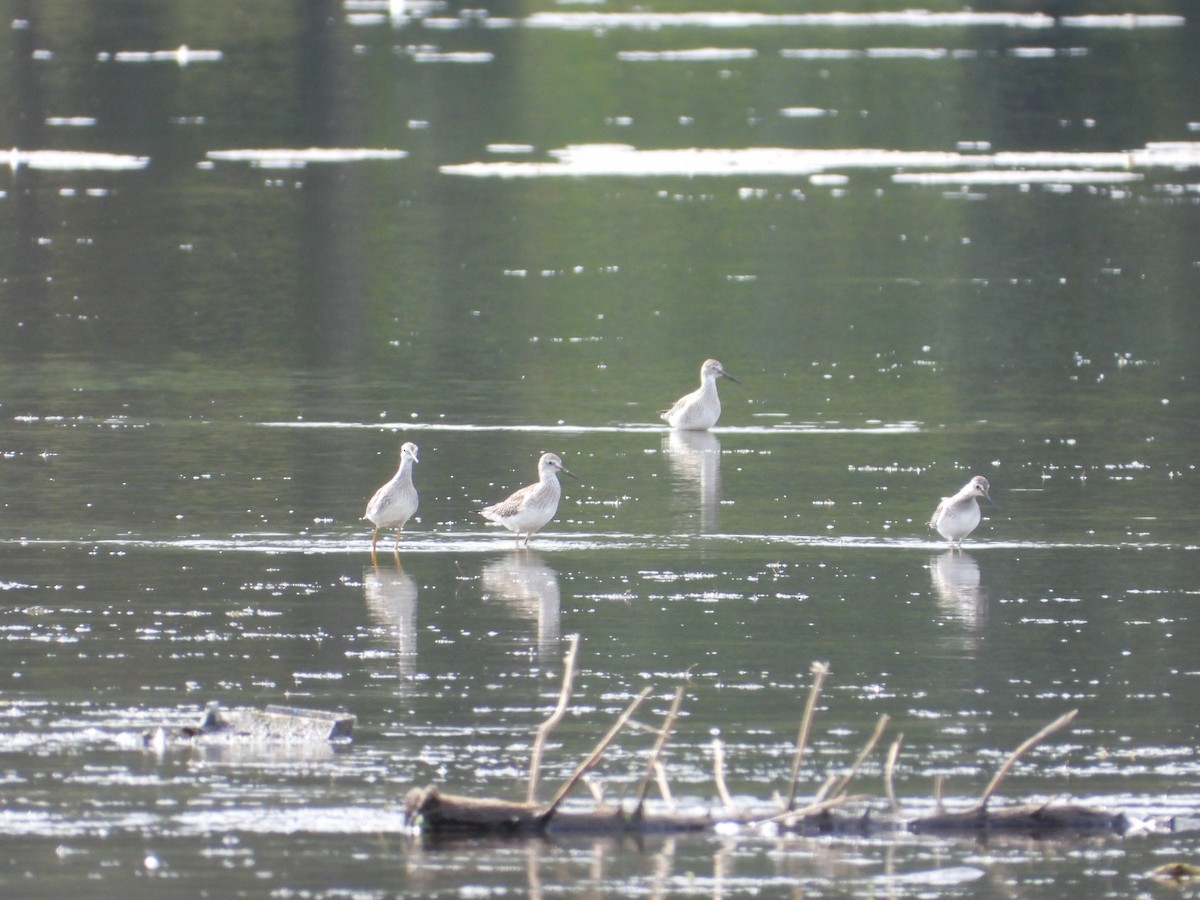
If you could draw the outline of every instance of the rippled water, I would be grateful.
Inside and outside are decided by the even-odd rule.
[[[165,894],[312,897],[571,895],[1158,896],[1154,867],[1195,856],[1200,787],[1196,638],[1197,310],[1196,24],[1170,4],[1056,18],[1053,10],[539,8],[520,11],[383,2],[178,6],[178,13],[110,10],[101,21],[51,1],[11,8],[0,44],[15,85],[0,118],[11,174],[0,190],[0,647],[0,888],[18,896]],[[883,713],[904,739],[895,785],[907,814],[929,812],[939,776],[950,805],[974,800],[1014,746],[1070,708],[1078,718],[1030,752],[1007,777],[995,802],[1073,799],[1179,829],[1091,839],[792,838],[754,830],[673,839],[437,842],[408,834],[399,811],[407,789],[428,784],[471,796],[524,797],[531,738],[557,697],[567,636],[581,641],[572,710],[546,749],[543,791],[563,781],[635,694],[651,686],[650,722],[686,683],[685,707],[665,761],[676,803],[713,810],[713,737],[721,739],[730,791],[748,807],[784,792],[813,660],[831,663],[800,785],[805,797],[848,768]],[[146,732],[195,724],[210,700],[235,709],[281,704],[354,713],[354,742],[145,744]],[[572,472],[557,519],[524,551],[474,513],[532,479],[542,450],[559,452]],[[419,443],[420,512],[393,556],[371,563],[364,502],[391,473],[400,441]],[[712,434],[671,434],[657,418],[715,354],[742,382],[721,384],[724,415]],[[981,473],[997,501],[958,553],[924,525],[937,500]],[[610,750],[596,777],[611,801],[634,791],[652,738],[632,733]],[[858,790],[883,798],[883,750],[866,760]]]

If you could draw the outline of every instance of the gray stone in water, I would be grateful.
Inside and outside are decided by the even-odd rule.
[[[159,727],[143,735],[146,746],[166,747],[172,744],[215,741],[225,743],[290,743],[347,742],[351,740],[357,717],[345,711],[328,711],[276,705],[269,705],[262,711],[251,709],[222,709],[216,701],[208,703],[199,724],[176,728]]]

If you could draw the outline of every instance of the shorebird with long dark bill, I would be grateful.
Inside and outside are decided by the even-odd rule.
[[[378,489],[367,504],[364,517],[375,525],[371,547],[372,559],[375,559],[378,535],[381,528],[393,527],[397,529],[393,552],[398,555],[398,547],[403,528],[416,512],[418,507],[418,495],[412,479],[413,465],[418,462],[418,446],[411,442],[406,442],[401,446],[399,467],[392,479]]]
[[[949,497],[943,497],[932,515],[929,525],[941,534],[955,548],[979,525],[982,517],[978,499],[982,497],[991,502],[989,481],[983,476],[975,476],[955,494]]]
[[[558,473],[576,477],[565,468],[560,457],[553,453],[542,453],[538,463],[539,482],[521,488],[499,503],[483,508],[477,512],[485,518],[506,528],[515,533],[518,545],[522,533],[526,534],[524,546],[528,546],[531,536],[546,525],[555,515],[561,495]]]
[[[721,407],[716,382],[718,378],[726,378],[737,384],[741,383],[728,373],[720,362],[715,359],[708,359],[702,365],[700,372],[700,388],[682,397],[669,409],[661,413],[661,417],[673,428],[684,430],[706,430],[714,426],[720,417]]]

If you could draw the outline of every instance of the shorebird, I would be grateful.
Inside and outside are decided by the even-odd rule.
[[[548,523],[556,512],[561,494],[561,487],[558,480],[558,472],[574,477],[555,453],[542,453],[538,463],[539,482],[519,489],[503,501],[477,511],[485,518],[506,528],[515,533],[519,546],[521,533],[527,534],[523,545],[527,546],[532,535]]]
[[[372,555],[374,559],[379,531],[385,527],[395,527],[397,531],[393,552],[398,554],[398,546],[403,527],[416,512],[418,505],[418,495],[413,483],[412,474],[413,465],[418,462],[418,446],[411,442],[406,442],[401,446],[399,467],[391,480],[378,489],[367,504],[364,518],[371,521],[375,526],[372,542]]]
[[[929,526],[935,529],[952,545],[956,546],[976,528],[982,519],[978,500],[980,496],[992,501],[989,494],[990,486],[988,480],[982,476],[975,476],[954,495],[942,498],[931,518]]]
[[[721,407],[716,384],[717,377],[723,377],[740,384],[735,378],[726,371],[720,362],[714,359],[708,359],[703,364],[700,371],[700,388],[682,397],[668,410],[661,413],[661,417],[669,423],[673,428],[685,430],[706,430],[714,426],[720,415]]]

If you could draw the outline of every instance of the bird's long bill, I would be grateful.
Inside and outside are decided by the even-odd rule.
[[[989,492],[984,494],[985,499],[986,499],[992,507],[999,509],[998,504],[994,501]]]
[[[728,373],[729,372],[722,371],[721,376],[727,379],[732,381],[736,384],[740,384],[741,382],[733,376]]]
[[[578,480],[578,476],[563,467],[559,469],[560,472]]]

